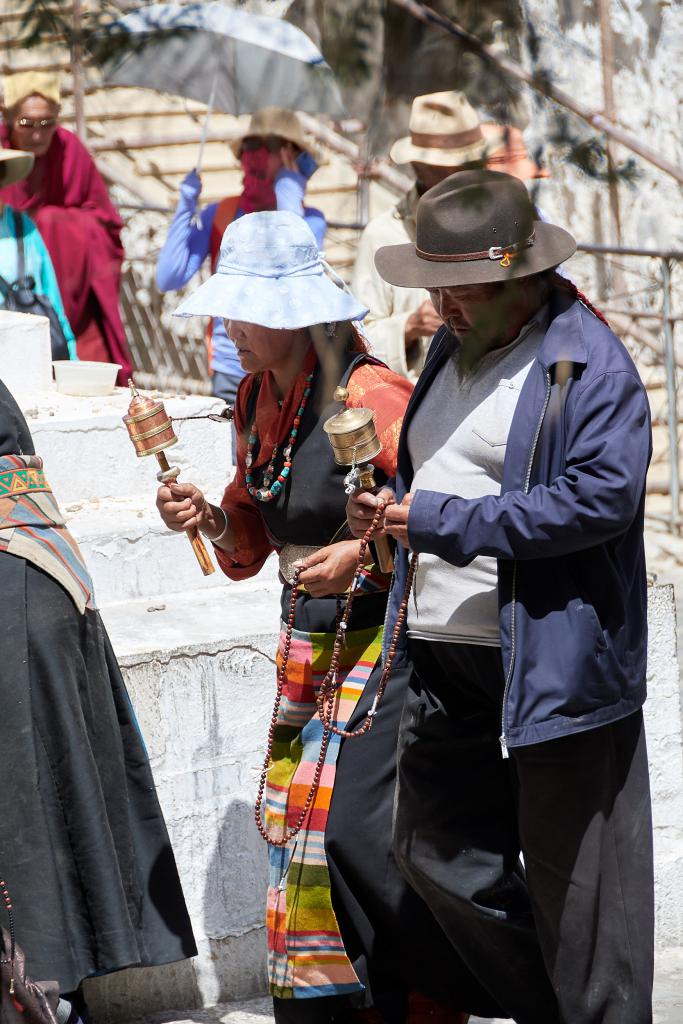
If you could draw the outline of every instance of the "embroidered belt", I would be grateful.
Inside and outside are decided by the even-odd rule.
[[[287,543],[281,548],[278,553],[280,575],[286,582],[291,584],[295,569],[294,563],[304,559],[308,557],[320,549],[322,545],[300,545]]]
[[[26,467],[0,471],[0,498],[34,492],[51,492],[51,488],[46,479],[42,469],[35,467]]]

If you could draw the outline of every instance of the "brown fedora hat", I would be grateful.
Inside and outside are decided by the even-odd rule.
[[[529,276],[558,265],[568,259],[576,249],[575,239],[565,230],[555,225],[536,220],[536,212],[524,183],[510,175],[482,169],[457,172],[426,192],[417,204],[416,243],[381,247],[376,253],[375,264],[382,278],[398,287],[434,288],[504,281],[513,278]]]

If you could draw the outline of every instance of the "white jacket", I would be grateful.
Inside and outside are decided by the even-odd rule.
[[[375,267],[374,256],[379,248],[386,245],[403,244],[415,241],[415,218],[418,196],[414,187],[394,208],[372,219],[365,228],[360,239],[351,287],[353,294],[370,310],[363,324],[372,348],[372,354],[386,363],[392,370],[414,381],[422,369],[431,337],[421,338],[406,351],[405,340],[405,328],[407,319],[429,296],[426,290],[393,286],[382,279]]]

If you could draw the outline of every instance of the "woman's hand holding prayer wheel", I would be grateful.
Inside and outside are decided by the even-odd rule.
[[[222,509],[209,503],[202,492],[193,483],[184,483],[170,482],[159,487],[156,502],[158,510],[163,521],[170,530],[181,532],[194,528],[198,529],[210,540],[226,551],[231,551],[234,547],[234,540],[232,530],[226,514]]]
[[[358,559],[359,545],[358,541],[342,541],[322,548],[307,558],[295,563],[295,567],[302,567],[297,581],[304,586],[312,596],[317,598],[344,593],[352,583]]]

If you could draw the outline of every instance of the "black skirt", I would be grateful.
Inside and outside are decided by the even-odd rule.
[[[0,587],[3,595],[0,619],[0,669],[2,709],[0,716],[0,869],[13,900],[18,940],[27,954],[29,972],[34,978],[57,979],[63,992],[75,989],[85,977],[130,966],[169,963],[197,954],[174,859],[143,742],[127,692],[99,613],[88,609],[82,616],[60,584],[25,560],[4,553],[0,555]]]

